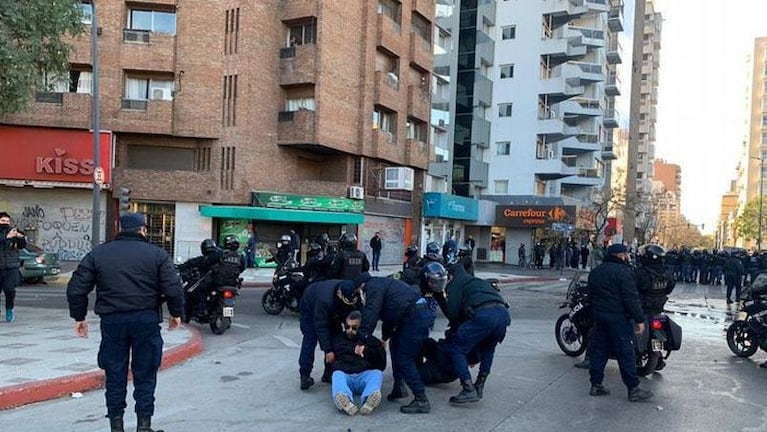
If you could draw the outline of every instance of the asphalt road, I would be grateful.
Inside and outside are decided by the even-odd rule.
[[[563,355],[555,343],[553,327],[566,286],[566,282],[510,284],[502,289],[512,305],[512,323],[505,342],[499,347],[493,369],[485,390],[485,399],[471,406],[453,407],[446,400],[459,391],[458,383],[427,388],[433,411],[429,415],[409,416],[398,413],[399,404],[384,401],[374,415],[349,417],[337,412],[331,402],[329,385],[319,383],[306,392],[298,390],[297,357],[301,338],[296,315],[286,312],[278,316],[266,315],[259,302],[264,289],[245,289],[237,303],[233,329],[221,336],[212,335],[207,327],[201,327],[205,342],[205,354],[160,373],[154,424],[167,432],[191,430],[222,431],[392,431],[591,431],[767,431],[767,406],[764,401],[767,372],[756,365],[766,357],[762,351],[749,360],[735,358],[728,350],[723,331],[728,316],[706,313],[712,300],[722,299],[721,287],[680,286],[672,299],[679,311],[691,310],[690,314],[672,316],[685,330],[682,350],[673,354],[663,372],[642,380],[642,385],[657,393],[653,402],[629,403],[615,363],[609,363],[605,383],[613,391],[612,395],[597,398],[588,396],[588,373],[571,366],[578,360]],[[80,398],[60,399],[0,413],[0,425],[13,425],[17,431],[107,431],[102,391],[93,391]],[[62,285],[20,287],[17,303],[29,306],[59,308],[66,314]],[[433,334],[437,338],[447,323],[439,319]],[[387,370],[383,392],[391,389],[391,375]],[[136,422],[128,414],[126,428],[133,428]],[[319,379],[320,359],[318,355],[314,376]]]

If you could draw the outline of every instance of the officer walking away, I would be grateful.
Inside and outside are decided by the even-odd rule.
[[[490,283],[482,279],[472,277],[459,265],[451,273],[452,277],[446,288],[447,300],[446,310],[443,311],[450,322],[451,327],[456,328],[454,337],[448,339],[453,366],[460,380],[462,389],[459,394],[450,398],[450,403],[461,404],[476,402],[482,398],[484,386],[491,369],[496,346],[504,340],[511,318],[507,304],[502,296]],[[475,349],[479,352],[480,366],[476,382],[472,383],[467,357]]]
[[[590,368],[591,396],[609,395],[610,391],[603,385],[604,371],[610,352],[617,356],[622,379],[628,390],[628,401],[645,401],[652,397],[653,393],[638,387],[639,381],[636,369],[634,332],[641,334],[644,330],[644,317],[635,284],[634,274],[629,266],[628,248],[622,244],[614,244],[608,247],[603,263],[591,271],[588,280],[592,299],[594,318],[594,327],[590,337],[591,366]]]
[[[357,249],[357,237],[355,234],[346,232],[340,237],[339,242],[341,250],[334,259],[329,272],[329,278],[334,279],[338,279],[355,280],[362,272],[368,272],[370,268],[370,264],[365,254]]]
[[[743,277],[745,274],[745,269],[740,259],[733,254],[728,254],[724,266],[724,278],[727,289],[726,294],[727,299],[726,301],[728,305],[732,303],[731,297],[733,289],[735,290],[735,302],[739,302],[740,298]]]
[[[101,317],[100,325],[102,338],[98,355],[98,364],[105,372],[107,414],[112,432],[123,432],[123,416],[126,405],[126,390],[129,366],[133,376],[135,407],[138,423],[137,432],[155,432],[151,427],[151,418],[154,413],[154,396],[158,369],[161,363],[163,342],[160,331],[162,297],[167,301],[170,316],[168,329],[173,330],[179,326],[184,308],[182,287],[171,258],[164,250],[147,242],[147,232],[144,215],[139,213],[126,213],[120,217],[121,230],[114,240],[98,246],[85,256],[72,276],[67,288],[70,316],[76,321],[75,332],[79,337],[88,337],[88,324],[86,320],[89,293],[96,287],[95,313]]]
[[[26,247],[26,240],[23,232],[14,227],[11,227],[11,219],[9,214],[5,212],[0,212],[0,288],[5,296],[5,316],[6,322],[13,322],[15,318],[14,311],[16,288],[21,282],[19,270],[21,263],[18,251]]]
[[[372,251],[372,271],[379,271],[379,263],[381,254],[382,246],[382,241],[380,236],[380,232],[376,232],[374,236],[371,239],[369,243]]]

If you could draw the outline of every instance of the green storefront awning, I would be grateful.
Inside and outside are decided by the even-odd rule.
[[[364,220],[364,214],[360,213],[317,211],[286,209],[279,209],[262,207],[240,206],[214,206],[204,205],[199,207],[200,214],[207,217],[237,219],[260,220],[287,222],[298,222],[315,223],[338,224],[363,224]]]

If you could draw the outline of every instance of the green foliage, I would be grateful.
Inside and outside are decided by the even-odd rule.
[[[747,241],[753,240],[758,238],[759,224],[760,197],[756,197],[747,203],[742,213],[736,218],[735,227],[739,237],[743,238]],[[762,223],[762,233],[767,227],[767,205],[766,201],[763,208]]]
[[[42,71],[63,75],[68,72],[68,56],[71,49],[64,41],[64,35],[76,36],[83,31],[81,4],[81,0],[0,0],[0,114],[18,112],[24,109],[31,98],[33,89],[37,86]]]

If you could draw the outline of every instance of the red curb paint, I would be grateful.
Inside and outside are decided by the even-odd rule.
[[[104,372],[100,370],[89,372],[27,383],[12,386],[0,387],[0,410],[5,410],[33,403],[54,399],[68,395],[74,392],[84,392],[104,387]],[[164,369],[173,366],[201,353],[204,347],[200,331],[193,327],[186,327],[191,333],[190,339],[185,343],[163,352],[163,360],[160,368]]]

